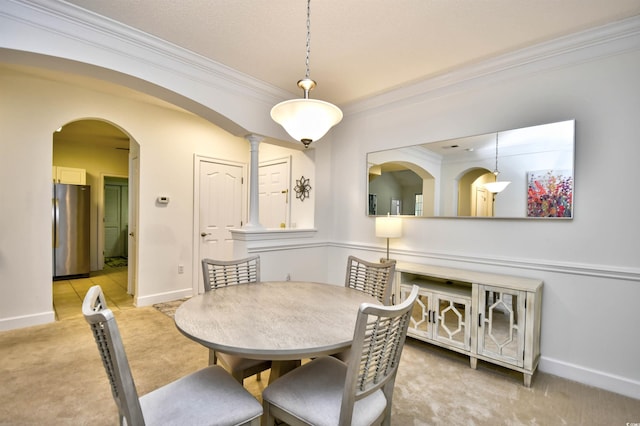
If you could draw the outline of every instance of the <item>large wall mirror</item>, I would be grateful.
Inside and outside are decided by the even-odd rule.
[[[423,144],[368,153],[367,157],[368,181],[367,215],[401,215],[426,217],[536,218],[572,219],[573,213],[575,120],[559,122]]]

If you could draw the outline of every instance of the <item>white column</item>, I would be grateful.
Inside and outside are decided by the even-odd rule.
[[[251,160],[249,174],[250,174],[249,185],[249,216],[248,221],[243,228],[261,229],[263,228],[259,221],[259,144],[265,138],[252,134],[245,137],[250,143]]]

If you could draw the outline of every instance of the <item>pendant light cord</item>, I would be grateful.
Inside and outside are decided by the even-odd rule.
[[[310,78],[310,37],[311,39],[310,30],[310,0],[307,0],[307,19],[306,24],[307,28],[306,47],[306,59],[305,63],[306,67],[306,72],[305,76],[302,80],[298,81],[298,85],[304,92],[304,98],[307,99],[309,98],[309,93],[316,85],[315,81]]]
[[[271,109],[271,116],[274,121],[283,126],[287,133],[295,139],[303,143],[306,148],[310,143],[323,137],[329,129],[341,121],[343,117],[342,111],[336,106],[328,102],[309,99],[309,93],[317,84],[310,77],[310,41],[311,37],[310,10],[310,0],[307,0],[307,16],[306,25],[307,29],[306,42],[306,76],[297,82],[297,86],[304,91],[303,99],[296,99],[280,102]]]
[[[499,135],[500,134],[496,133],[496,145],[495,164],[495,168],[493,174],[497,177],[499,173],[498,168],[498,141]]]
[[[307,0],[307,18],[306,25],[307,29],[306,48],[306,71],[305,78],[308,79],[310,78],[310,38],[311,40],[310,33],[310,0]]]

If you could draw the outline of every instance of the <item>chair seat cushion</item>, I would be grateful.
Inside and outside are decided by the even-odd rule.
[[[249,419],[258,418],[262,413],[262,405],[221,367],[217,366],[211,366],[191,374],[140,397],[140,402],[146,425],[236,425],[244,423]]]
[[[347,370],[346,364],[333,357],[321,357],[303,365],[278,379],[267,387],[263,393],[263,400],[289,413],[310,424],[321,426],[334,426],[338,424]],[[356,426],[370,425],[381,416],[386,407],[387,401],[382,391],[378,390],[362,399],[355,402],[351,425]]]

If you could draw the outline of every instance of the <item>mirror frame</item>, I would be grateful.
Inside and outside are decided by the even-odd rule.
[[[395,215],[406,203],[411,211],[412,205],[409,195],[418,194],[422,179],[422,215],[399,214],[404,217],[433,218],[566,220],[574,218],[575,164],[575,119],[556,122],[514,129],[371,152],[366,154],[367,170],[367,198],[365,212],[368,216]],[[502,193],[490,193],[486,184],[497,179],[492,175],[499,167],[499,179],[511,182]],[[404,181],[412,182],[413,187],[405,187],[405,196],[394,197],[385,190]],[[378,192],[372,193],[369,183],[382,176],[387,183],[377,185],[383,195],[383,200],[377,200]],[[377,209],[380,201],[389,204],[389,208]],[[423,197],[428,193],[432,193],[434,197]],[[392,211],[392,205],[400,207]]]

